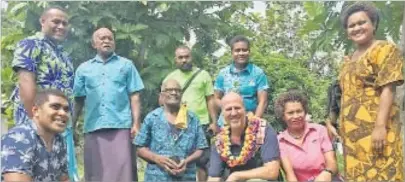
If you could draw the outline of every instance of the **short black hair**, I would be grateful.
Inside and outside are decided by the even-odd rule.
[[[191,51],[191,48],[186,45],[182,45],[178,46],[175,50],[176,51],[180,49],[186,49]]]
[[[61,11],[67,14],[67,10],[64,8],[60,6],[50,6],[46,8],[45,8],[40,17],[42,18],[51,10],[56,9]]]
[[[233,50],[233,47],[235,43],[240,42],[245,42],[247,45],[249,50],[250,48],[250,43],[249,39],[242,35],[236,35],[236,36],[232,38],[229,42],[229,46],[231,47],[231,50]]]
[[[294,89],[283,93],[279,95],[274,104],[274,109],[275,115],[278,120],[282,120],[282,119],[284,115],[285,107],[286,103],[291,102],[297,102],[301,103],[306,114],[307,112],[308,114],[308,100],[306,96],[300,91],[296,89]]]
[[[49,96],[51,95],[61,97],[68,101],[68,97],[61,91],[56,89],[41,89],[43,90],[38,90],[35,97],[34,103],[36,106],[40,106],[42,105],[49,100]]]
[[[345,30],[346,29],[347,29],[348,18],[353,14],[361,11],[365,12],[370,19],[372,23],[375,27],[375,31],[376,30],[378,29],[379,19],[379,15],[378,11],[374,5],[372,3],[368,2],[357,2],[349,6],[342,11],[340,19],[341,19],[341,23]]]

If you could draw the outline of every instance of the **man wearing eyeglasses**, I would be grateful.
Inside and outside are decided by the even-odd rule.
[[[160,98],[162,102],[162,106],[149,113],[145,118],[140,130],[134,141],[137,148],[137,154],[148,162],[145,172],[145,181],[196,181],[196,160],[199,159],[203,152],[208,146],[201,126],[199,122],[199,118],[193,112],[188,110],[181,104],[182,90],[180,85],[176,80],[170,79],[164,82],[161,88]]]

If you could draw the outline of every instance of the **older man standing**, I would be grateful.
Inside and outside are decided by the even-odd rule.
[[[68,55],[63,49],[62,44],[66,37],[68,30],[68,16],[65,10],[60,7],[50,7],[45,9],[40,18],[41,31],[32,36],[22,40],[17,45],[14,53],[14,57],[12,63],[13,70],[17,73],[18,81],[15,89],[12,94],[12,99],[15,103],[14,112],[14,118],[16,126],[31,122],[33,115],[32,109],[34,105],[34,99],[38,89],[57,89],[63,92],[68,98],[70,108],[72,108],[73,97],[72,95],[74,72],[72,63]],[[69,175],[71,181],[78,181],[78,177],[73,139],[73,133],[71,124],[69,123],[63,135],[67,143],[67,150],[69,166]]]
[[[73,121],[76,122],[84,105],[85,105],[84,130],[85,136],[84,153],[85,181],[125,182],[129,182],[133,181],[132,177],[131,152],[131,139],[137,132],[140,126],[140,102],[139,93],[144,87],[143,83],[137,70],[131,60],[129,60],[114,53],[115,49],[115,43],[113,34],[108,28],[100,28],[94,32],[92,42],[93,47],[97,50],[97,55],[93,58],[81,64],[76,71],[76,76],[74,86],[74,92],[76,104]]]
[[[169,79],[164,82],[161,88],[161,99],[163,106],[156,109],[147,115],[139,133],[135,138],[134,143],[137,147],[138,155],[148,161],[147,168],[145,172],[145,181],[196,181],[196,160],[202,155],[203,149],[207,148],[207,142],[197,116],[193,113],[187,110],[181,103],[181,87],[176,80]]]
[[[164,80],[175,79],[182,87],[183,92],[181,101],[186,103],[188,108],[198,116],[208,142],[211,142],[211,136],[219,131],[218,130],[216,122],[217,118],[217,114],[214,96],[214,91],[211,77],[208,72],[199,68],[193,66],[191,51],[189,47],[181,46],[175,49],[175,62],[178,69],[169,74]],[[207,148],[197,162],[198,169],[197,174],[198,181],[207,181],[207,166],[209,159],[209,148]]]

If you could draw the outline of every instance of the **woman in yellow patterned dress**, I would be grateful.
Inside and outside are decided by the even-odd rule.
[[[402,70],[403,64],[403,60],[400,52],[396,45],[386,41],[376,40],[374,36],[378,26],[379,19],[377,11],[373,5],[361,2],[349,6],[341,15],[342,24],[346,31],[348,37],[356,46],[356,50],[350,55],[345,57],[339,76],[342,93],[340,117],[341,127],[341,135],[343,139],[345,167],[345,176],[347,181],[404,181],[404,171],[402,165],[403,156],[402,145],[401,126],[399,120],[399,108],[394,101],[396,86],[403,84],[403,75]]]

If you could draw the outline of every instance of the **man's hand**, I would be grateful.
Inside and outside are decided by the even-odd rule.
[[[235,182],[241,179],[239,178],[238,173],[239,172],[234,172],[229,176],[228,177],[226,181],[227,182]]]
[[[155,160],[155,163],[165,170],[166,171],[173,175],[177,175],[176,174],[175,170],[177,169],[177,165],[176,162],[167,157],[158,155],[157,156]]]
[[[331,182],[332,180],[332,174],[328,172],[324,171],[320,173],[314,180],[314,182]]]
[[[173,171],[177,174],[175,175],[178,175],[184,173],[187,167],[187,163],[186,160],[182,160],[178,165],[177,163],[177,169]]]
[[[133,138],[138,134],[140,126],[136,124],[134,126],[133,124],[133,128],[132,126],[130,133],[131,133],[131,138]]]
[[[215,136],[219,131],[219,128],[214,121],[213,123],[211,123],[207,129],[207,131],[211,130]]]
[[[385,127],[381,126],[382,127],[375,127],[373,131],[371,136],[373,151],[377,153],[378,154],[382,154],[383,152],[384,147],[386,144],[387,131]]]

